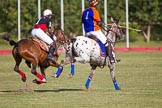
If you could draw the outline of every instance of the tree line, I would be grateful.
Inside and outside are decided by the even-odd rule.
[[[162,1],[160,0],[129,0],[129,26],[133,28],[139,29],[143,28],[145,32],[143,33],[139,33],[135,31],[131,30],[130,31],[130,41],[136,41],[140,39],[142,39],[148,42],[151,40],[160,41],[162,40],[162,24],[161,26],[162,18]],[[78,35],[82,35],[82,26],[81,22],[82,8],[81,0],[64,0],[64,31],[67,37],[70,38]],[[18,10],[17,5],[18,0],[0,0],[0,33],[10,33],[13,37],[17,37],[18,14]],[[26,38],[31,35],[30,34],[31,29],[38,17],[38,0],[20,0],[21,2],[21,34],[22,38]],[[108,19],[108,23],[110,23],[110,17],[117,19],[121,18],[120,19],[120,24],[124,26],[126,25],[125,20],[126,18],[125,13],[126,15],[125,6],[125,0],[108,0],[107,3],[107,9],[108,13],[107,17]],[[54,12],[54,17],[52,19],[52,25],[55,26],[59,26],[61,21],[61,13],[60,6],[61,0],[41,0],[41,14],[44,12],[42,11],[46,9],[50,9]],[[101,19],[104,20],[104,0],[100,0],[100,4],[97,7],[101,15]],[[88,1],[90,0],[85,0],[85,8],[88,8]]]

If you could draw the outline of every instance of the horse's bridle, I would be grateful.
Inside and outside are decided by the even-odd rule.
[[[116,37],[121,37],[123,33],[121,27],[119,26],[115,23],[113,23],[110,28],[111,29],[107,29],[110,30],[107,32],[112,31],[114,34],[115,32]],[[118,33],[112,29],[115,28],[119,29],[120,33],[120,36],[119,33]]]
[[[54,29],[53,36],[54,37],[56,37],[55,42],[56,40],[62,44],[65,43],[65,39],[58,38],[59,35],[64,36],[62,37],[66,37],[64,35],[64,31],[60,28],[58,29],[59,28]],[[57,30],[61,30],[61,32],[60,33],[56,35],[57,31]]]
[[[115,38],[116,36],[115,41],[115,42],[110,41],[115,44],[117,40],[118,37],[120,41],[121,37],[122,38],[123,33],[121,27],[119,26],[114,22],[110,27],[111,28],[108,28],[106,36],[109,36],[107,35],[111,32],[110,31],[114,33],[115,33]],[[117,28],[119,30],[120,34],[117,32],[113,30],[113,28]]]

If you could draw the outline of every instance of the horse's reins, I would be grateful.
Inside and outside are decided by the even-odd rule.
[[[114,24],[116,23],[113,23],[109,29],[106,25],[106,24],[103,25],[105,26],[101,28],[108,33],[105,35],[108,36],[109,32],[111,32],[115,33],[115,36],[118,37],[120,37],[117,32],[112,29],[116,27],[119,29],[121,29],[119,27]],[[109,42],[115,45],[117,40],[117,38],[116,39],[115,37],[115,42],[112,42],[109,38],[108,40]],[[105,28],[106,28],[106,29],[105,30]]]
[[[104,27],[101,28],[107,32],[106,36],[108,36],[108,35],[111,32],[115,33],[115,35],[117,37],[118,36],[118,33],[112,29],[117,26],[114,26],[115,25],[115,23],[112,24],[111,27],[109,28],[104,24]],[[110,43],[110,45],[112,45],[115,46],[117,40],[117,38],[115,38],[115,42],[112,42],[108,37],[107,40]],[[106,64],[106,57],[105,56],[104,65],[101,66],[99,66],[100,68],[104,68],[105,63]],[[104,27],[106,27],[104,28]],[[106,29],[105,28],[106,28]]]
[[[62,44],[66,43],[65,42],[64,40],[60,40],[59,41],[58,36],[54,35],[57,34],[55,33],[56,31],[55,29],[53,35],[54,33],[53,37],[54,36],[58,39],[55,39]],[[61,31],[59,35],[64,35],[63,31],[62,33]]]
[[[112,28],[108,28],[104,23],[104,27],[102,27],[103,30],[107,32],[107,34],[105,36],[107,37],[110,32],[111,31],[115,33],[116,35],[117,33],[113,30],[112,29],[113,24],[111,27]],[[109,38],[107,38],[108,42],[112,43],[112,44],[116,42],[112,42]],[[105,30],[105,28],[106,28],[106,29]],[[116,41],[116,40],[115,39],[115,41]]]

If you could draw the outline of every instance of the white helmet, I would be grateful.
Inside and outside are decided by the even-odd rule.
[[[45,11],[44,9],[43,16],[45,16],[52,15],[52,11],[48,9],[46,9]]]

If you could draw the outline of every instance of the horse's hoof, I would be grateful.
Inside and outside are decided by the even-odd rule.
[[[22,81],[25,82],[26,82],[26,77],[22,77]]]
[[[53,76],[56,78],[57,78],[62,74],[62,70],[59,74],[57,73]]]
[[[86,90],[90,89],[88,88],[90,87],[86,87]]]
[[[72,78],[73,75],[72,74],[68,74],[67,76],[68,78]]]
[[[55,77],[56,79],[56,74],[52,74],[51,77]]]
[[[61,75],[54,74],[52,74],[51,77],[57,78]]]
[[[33,82],[34,83],[38,84],[39,85],[43,83],[46,83],[41,80],[34,79]]]
[[[122,89],[119,87],[115,87],[115,91],[116,89],[117,91]]]
[[[86,87],[86,90],[89,91],[93,91],[93,89],[88,87]]]
[[[37,81],[39,80],[35,79],[34,78],[33,83],[36,83],[37,85]]]
[[[117,91],[122,89],[120,88],[116,89]]]
[[[57,78],[61,75],[59,75],[55,74],[54,77]]]
[[[46,79],[44,78],[42,81],[42,83],[46,83]]]

